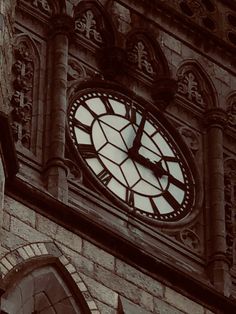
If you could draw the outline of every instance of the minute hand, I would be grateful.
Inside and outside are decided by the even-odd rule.
[[[143,133],[144,128],[146,119],[146,110],[143,115],[140,123],[138,127],[138,129],[136,133],[136,135],[133,141],[133,144],[132,149],[136,151],[137,153],[141,145],[141,140]]]

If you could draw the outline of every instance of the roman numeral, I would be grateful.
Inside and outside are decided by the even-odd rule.
[[[125,107],[126,105],[126,111],[125,118],[129,120],[130,120],[130,122],[135,124],[136,122],[136,111],[134,107],[126,104]]]
[[[87,159],[88,158],[93,158],[97,157],[97,153],[93,145],[89,144],[79,144],[78,147],[79,151],[83,158]]]
[[[101,98],[105,106],[106,110],[108,114],[114,114],[114,112],[113,108],[110,103],[108,99],[105,98]]]
[[[73,120],[75,126],[76,126],[80,129],[84,131],[89,134],[91,134],[92,128],[91,130],[91,126],[86,125],[82,123],[76,119]]]
[[[127,189],[126,192],[126,200],[127,204],[131,207],[134,207],[134,192],[131,190]]]
[[[153,198],[150,198],[151,205],[153,209],[154,213],[158,213],[159,215],[159,211],[155,203]]]
[[[108,184],[112,178],[112,176],[108,171],[107,169],[103,169],[98,175],[98,177],[102,182],[103,184],[108,185]]]
[[[181,206],[180,205],[177,201],[172,195],[169,191],[166,191],[163,195],[163,196],[173,209],[177,209]]]

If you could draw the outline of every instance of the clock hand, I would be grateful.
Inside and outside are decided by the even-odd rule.
[[[142,116],[142,118],[137,130],[136,135],[133,141],[133,145],[131,149],[131,150],[135,150],[137,153],[141,145],[141,139],[142,137],[145,124],[146,121],[147,111],[145,110]]]

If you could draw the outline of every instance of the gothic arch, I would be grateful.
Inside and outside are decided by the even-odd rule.
[[[113,23],[105,10],[99,2],[95,0],[87,0],[89,1],[82,0],[74,9],[73,16],[75,20],[75,31],[79,37],[97,46],[102,47],[109,47],[114,45],[115,40]]]
[[[66,292],[68,288],[71,296],[71,293],[75,300],[82,309],[84,314],[94,313],[98,314],[100,313],[95,302],[94,301],[91,296],[86,285],[81,278],[80,275],[74,266],[53,242],[39,242],[33,243],[18,248],[8,253],[0,259],[0,267],[2,278],[2,287],[6,292],[6,297],[13,288],[25,278],[29,281],[39,275],[49,274],[53,279],[52,285],[53,285],[58,287],[57,282],[65,282],[66,286],[65,291],[60,293],[67,295]],[[73,299],[71,302],[74,303]],[[46,286],[45,290],[47,290]]]
[[[132,32],[127,36],[126,43],[127,60],[130,67],[140,74],[147,77],[152,80],[163,77],[169,77],[170,75],[168,64],[166,59],[159,45],[155,39],[149,34],[142,30],[137,30],[134,32]]]
[[[195,104],[198,109],[206,110],[211,108],[218,107],[218,103],[216,95],[216,91],[211,80],[200,64],[195,60],[187,60],[182,63],[177,71],[178,89],[178,95],[182,98],[191,103]]]

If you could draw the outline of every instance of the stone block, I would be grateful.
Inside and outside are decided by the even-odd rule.
[[[83,244],[83,249],[82,254],[90,259],[96,263],[110,270],[114,271],[115,265],[115,257],[101,249],[87,241],[84,241]]]
[[[126,314],[151,314],[151,312],[144,309],[139,306],[140,305],[135,304],[129,300],[121,296],[119,298],[119,313]]]
[[[50,240],[50,238],[43,234],[39,232],[27,224],[16,218],[12,216],[11,219],[11,224],[10,229],[11,233],[12,233],[27,241],[28,242],[32,243],[33,242],[42,242]]]
[[[12,250],[16,249],[18,247],[23,245],[27,243],[27,241],[16,235],[15,235],[12,233],[2,229],[1,232],[1,243],[4,248]]]
[[[200,314],[204,314],[204,310],[203,306],[178,293],[172,289],[166,287],[165,294],[165,299],[171,304],[180,310],[184,311],[188,313]]]
[[[81,274],[81,277],[86,285],[87,285],[88,289],[93,297],[108,305],[112,306],[113,308],[117,308],[118,304],[118,294],[111,289],[108,288],[102,284],[91,278],[83,274]]]
[[[35,227],[35,225],[36,215],[34,211],[20,203],[8,197],[6,200],[5,209],[9,214],[15,217],[16,217],[20,220],[33,227]]]
[[[162,42],[164,46],[165,46],[177,54],[181,55],[182,53],[182,43],[178,40],[173,37],[169,36],[171,35],[163,34]]]
[[[96,299],[96,303],[98,307],[98,308],[100,311],[100,313],[105,314],[117,314],[117,310],[109,306],[108,305],[101,302],[97,300]]]
[[[162,300],[154,298],[154,313],[159,314],[183,314],[183,312],[174,307]]]
[[[120,276],[124,278],[150,293],[154,295],[155,296],[163,296],[163,285],[149,276],[145,274],[133,267],[122,261],[118,259],[116,259],[116,273]]]
[[[53,239],[55,236],[58,226],[58,225],[54,223],[54,222],[43,216],[39,214],[37,214],[36,217],[36,229],[40,232],[49,236]]]
[[[154,305],[154,297],[150,294],[145,291],[143,291],[142,290],[141,295],[140,305],[147,309],[147,310],[152,311],[153,311]]]
[[[82,244],[82,240],[79,236],[64,228],[60,226],[59,226],[56,233],[55,240],[59,242],[73,250],[77,252],[81,252]]]
[[[4,229],[9,231],[10,229],[10,216],[5,210],[3,213],[3,229]]]
[[[63,257],[68,259],[68,263],[70,261],[76,268],[80,272],[90,275],[94,273],[94,263],[90,260],[78,253],[64,246],[65,245],[58,244],[59,247],[63,253],[66,257]]]
[[[141,292],[142,290],[133,284],[122,278],[110,271],[100,266],[95,264],[94,277],[95,279],[104,285],[112,290],[117,291],[119,294],[124,296],[129,299],[135,303],[140,303],[141,297]]]

